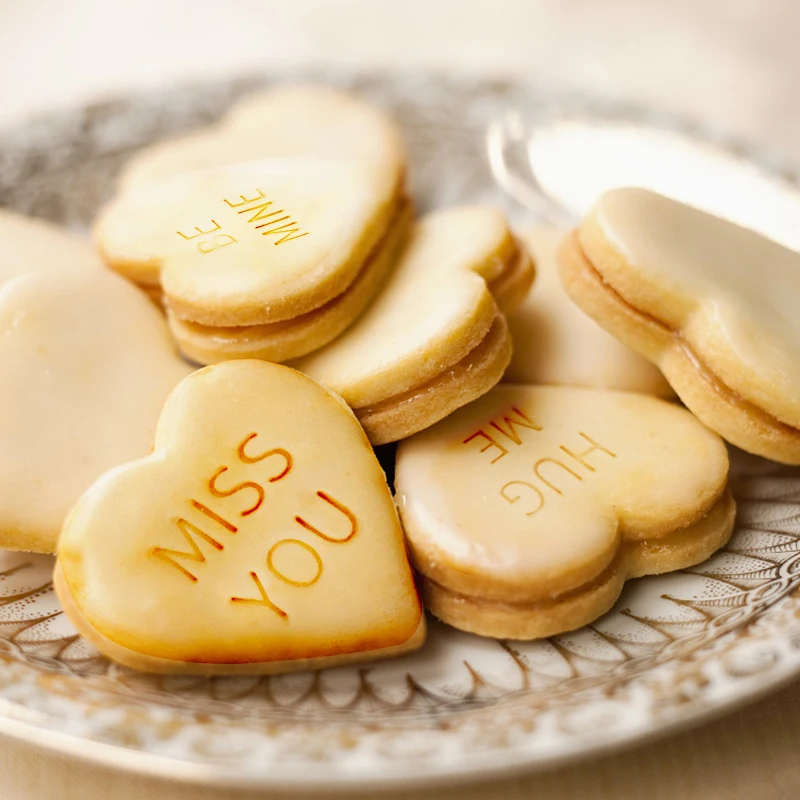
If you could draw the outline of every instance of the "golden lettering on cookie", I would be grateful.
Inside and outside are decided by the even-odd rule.
[[[432,213],[417,222],[387,284],[366,312],[342,335],[323,348],[299,360],[293,365],[341,396],[352,407],[374,444],[398,440],[426,427],[489,390],[500,379],[511,355],[511,342],[502,311],[512,308],[526,293],[534,276],[533,263],[514,237],[502,212],[492,208],[464,207]]]
[[[60,543],[56,586],[71,620],[106,654],[126,665],[158,672],[272,672],[382,657],[414,649],[424,640],[424,623],[405,552],[400,525],[383,473],[360,426],[343,402],[294,370],[264,362],[241,360],[205,368],[186,379],[170,397],[160,419],[154,454],[107,473],[82,497],[69,518]]]
[[[727,542],[732,530],[735,506],[727,490],[728,456],[723,442],[684,409],[646,395],[563,387],[538,387],[503,384],[428,429],[400,443],[397,454],[396,485],[398,504],[415,565],[422,576],[426,605],[441,619],[461,629],[499,638],[538,638],[581,627],[610,609],[628,578],[680,569],[702,561]]]
[[[800,291],[800,254],[747,229],[643,189],[616,189],[603,196],[577,229],[565,240],[559,255],[561,275],[568,293],[582,309],[618,338],[656,363],[683,402],[708,426],[744,450],[787,463],[800,463],[800,324],[795,299]]]
[[[0,289],[0,533],[0,545],[14,549],[54,552],[60,528],[71,506],[96,477],[115,465],[147,454],[151,448],[159,413],[168,394],[193,369],[178,355],[163,318],[144,294],[116,275],[99,269],[55,271],[18,277]]]

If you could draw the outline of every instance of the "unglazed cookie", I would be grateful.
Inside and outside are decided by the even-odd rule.
[[[0,208],[0,240],[3,250],[0,254],[0,286],[17,276],[36,272],[51,271],[97,269],[103,267],[89,241],[53,224]]]
[[[511,341],[502,311],[513,308],[526,295],[534,275],[532,261],[511,233],[503,214],[491,208],[465,207],[433,213],[418,221],[387,285],[369,308],[343,335],[321,350],[293,363],[296,367],[341,396],[352,407],[374,445],[402,439],[430,425],[489,390],[499,381],[511,355]]]
[[[187,343],[187,355],[205,361],[203,348],[192,345],[199,335],[205,342],[209,361],[257,354],[278,361],[302,355],[336,337],[363,309],[383,282],[391,264],[391,254],[408,216],[408,203],[395,194],[397,188],[391,174],[360,163],[297,157],[217,168],[180,175],[160,184],[122,193],[103,212],[94,230],[101,254],[111,267],[143,286],[161,286],[179,344]],[[229,328],[258,328],[231,336]],[[257,345],[242,348],[241,340],[250,337]]]
[[[738,447],[780,462],[800,464],[800,318],[796,307],[800,291],[800,255],[747,229],[643,189],[618,189],[605,194],[559,251],[559,263],[563,284],[572,298],[603,327],[657,364],[684,404],[710,428]]]
[[[507,318],[514,345],[511,362],[503,380],[512,383],[570,385],[643,392],[664,397],[672,396],[672,390],[658,369],[645,358],[622,344],[586,315],[566,294],[559,281],[556,257],[557,247],[568,232],[562,229],[538,227],[529,231],[523,238],[536,264],[537,280],[521,305]]]
[[[15,278],[0,289],[0,523],[0,547],[54,553],[60,528],[70,507],[95,478],[110,467],[149,453],[160,410],[171,389],[192,370],[178,355],[163,318],[147,297],[120,277],[101,269],[82,271],[56,271]]]
[[[361,161],[389,175],[396,182],[398,195],[406,172],[406,156],[401,134],[393,121],[377,109],[350,95],[326,87],[301,85],[280,87],[251,95],[236,103],[222,122],[212,127],[155,144],[134,155],[122,173],[120,184],[125,189],[140,187],[169,178],[179,173],[240,162],[295,155],[313,155]]]
[[[261,361],[243,360],[208,367],[185,379],[170,396],[159,422],[154,454],[108,472],[89,489],[71,512],[60,541],[55,586],[69,619],[107,656],[129,667],[154,672],[204,673],[260,673],[324,667],[340,663],[395,655],[418,647],[424,641],[425,623],[405,552],[401,528],[384,475],[359,424],[343,402],[295,370]]]
[[[611,608],[628,578],[672,571],[701,562],[726,543],[732,532],[735,506],[727,487],[729,461],[724,442],[683,408],[646,395],[583,388],[501,385],[431,428],[401,443],[397,452],[396,497],[414,563],[422,578],[425,603],[436,616],[460,629],[497,638],[533,639],[553,635],[588,624]]]

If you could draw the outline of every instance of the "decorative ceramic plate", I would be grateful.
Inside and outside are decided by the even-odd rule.
[[[118,668],[101,657],[73,630],[60,611],[50,581],[52,558],[0,551],[0,731],[112,765],[209,783],[304,789],[443,781],[543,767],[676,728],[743,702],[800,672],[800,473],[734,453],[734,490],[739,503],[738,529],[728,546],[708,562],[684,572],[630,582],[614,610],[578,632],[534,643],[482,640],[434,622],[425,649],[408,657],[364,667],[276,677],[153,677]],[[553,97],[525,84],[460,83],[438,78],[338,78],[391,109],[405,128],[411,153],[413,189],[422,207],[486,200],[504,205],[517,222],[570,221],[606,185],[642,182],[762,229],[791,245],[800,246],[800,196],[792,167],[751,148],[736,146],[708,132],[635,110],[615,109],[582,99]],[[111,188],[116,171],[133,150],[160,137],[217,119],[229,103],[259,80],[194,87],[100,105],[38,122],[0,135],[0,203],[84,229]]]

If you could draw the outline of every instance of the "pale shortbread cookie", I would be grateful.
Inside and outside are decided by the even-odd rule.
[[[511,355],[511,343],[502,310],[511,309],[523,298],[533,280],[534,270],[528,255],[513,236],[502,213],[491,208],[465,207],[433,213],[418,221],[387,285],[366,312],[341,336],[326,347],[298,361],[293,365],[341,396],[352,407],[374,445],[401,439],[430,425],[489,390],[499,381]]]
[[[657,364],[682,401],[707,425],[734,444],[750,452],[785,463],[800,464],[800,316],[796,305],[800,292],[800,255],[747,229],[643,189],[618,189],[605,194],[560,250],[559,259],[562,279],[571,297],[607,330]]]
[[[528,231],[523,238],[536,263],[537,277],[535,284],[521,305],[507,317],[514,347],[511,362],[503,380],[512,383],[570,385],[643,392],[663,397],[673,396],[672,390],[658,369],[642,356],[622,344],[586,315],[568,296],[561,285],[556,264],[556,251],[567,230],[539,227]]]
[[[0,286],[19,275],[52,270],[81,270],[103,268],[101,263],[88,239],[84,239],[56,225],[0,208]]]
[[[413,220],[413,210],[411,202],[404,202],[387,232],[368,257],[373,261],[365,266],[346,291],[319,308],[290,320],[262,325],[231,327],[207,326],[182,319],[171,313],[168,314],[169,324],[182,352],[189,358],[200,364],[208,364],[240,358],[254,358],[278,362],[300,357],[319,348],[342,333],[369,303],[386,281],[408,236]]]
[[[727,487],[729,461],[724,442],[683,408],[646,395],[581,388],[502,385],[431,428],[401,443],[397,451],[396,498],[416,569],[422,574],[425,603],[437,617],[463,630],[500,638],[532,639],[553,635],[588,624],[613,606],[626,579],[684,568],[702,561],[726,543],[732,531],[735,507]]]
[[[123,171],[119,184],[126,189],[145,186],[183,172],[240,162],[295,155],[309,154],[337,158],[356,159],[392,176],[399,194],[406,168],[406,156],[401,134],[393,121],[379,110],[350,95],[326,87],[301,85],[280,87],[251,95],[238,102],[220,123],[209,128],[154,144],[134,155]]]
[[[85,271],[61,271],[17,277],[0,289],[0,525],[0,547],[54,553],[60,528],[70,507],[95,478],[110,467],[149,453],[162,404],[175,385],[193,370],[179,357],[162,316],[146,296],[120,277],[101,269]]]
[[[106,473],[84,494],[69,516],[59,545],[56,590],[69,619],[106,655],[127,666],[154,672],[204,673],[261,673],[313,668],[396,655],[422,645],[426,627],[405,551],[401,528],[385,478],[363,431],[344,402],[295,370],[261,361],[243,360],[207,367],[184,380],[169,397],[159,422],[154,454]]]
[[[257,325],[289,320],[315,310],[346,291],[364,268],[374,262],[367,258],[384,236],[398,206],[394,188],[384,174],[354,163],[297,157],[225,167],[181,175],[163,183],[120,194],[101,214],[94,231],[102,257],[110,266],[139,284],[162,285],[168,306],[176,316],[206,325],[219,326]]]

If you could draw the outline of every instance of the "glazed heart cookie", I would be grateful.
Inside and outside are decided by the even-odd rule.
[[[623,345],[585,314],[566,294],[559,281],[556,257],[557,247],[569,231],[556,228],[538,227],[527,232],[522,239],[536,262],[537,276],[535,284],[521,305],[507,317],[514,345],[511,362],[503,380],[512,383],[570,385],[643,392],[664,397],[673,396],[672,390],[658,369],[642,356]]]
[[[399,440],[430,425],[489,390],[500,379],[511,355],[511,342],[502,311],[511,309],[526,295],[534,276],[532,261],[511,232],[503,215],[495,209],[476,207],[463,207],[430,214],[417,222],[387,285],[369,308],[343,335],[321,350],[295,362],[294,366],[344,398],[355,412],[374,445]]]
[[[557,634],[588,624],[613,606],[627,579],[680,569],[701,562],[726,543],[732,532],[735,506],[727,487],[729,460],[723,441],[683,408],[646,395],[580,388],[501,385],[431,428],[398,445],[396,479],[397,501],[416,569],[421,573],[426,604],[437,617],[460,629],[497,638],[533,639]]]
[[[785,463],[800,464],[800,317],[796,308],[800,290],[800,255],[747,229],[643,189],[618,189],[605,194],[560,250],[559,258],[562,281],[573,300],[616,337],[657,364],[684,404],[709,427],[734,444],[750,452]]]
[[[59,532],[69,508],[96,477],[112,466],[145,455],[151,448],[159,411],[172,388],[192,370],[176,352],[163,317],[143,294],[115,274],[101,270],[61,271],[16,277],[0,290],[0,519],[0,547],[54,553]]]
[[[123,171],[119,184],[126,190],[162,181],[179,173],[240,162],[295,155],[311,155],[359,160],[390,176],[400,194],[406,168],[405,148],[398,128],[386,115],[352,96],[323,86],[282,86],[247,97],[235,105],[222,122],[210,128],[158,143],[137,153]]]
[[[0,286],[17,276],[36,272],[56,270],[80,270],[101,268],[102,264],[94,252],[90,242],[79,237],[60,227],[44,221],[25,216],[0,208],[0,240],[2,244],[2,253],[0,257]]]
[[[120,195],[100,216],[95,232],[101,255],[110,266],[141,285],[162,285],[172,320],[190,321],[209,337],[219,329],[223,338],[228,328],[255,326],[254,339],[270,338],[271,350],[259,355],[278,361],[303,354],[335,337],[361,312],[385,277],[392,260],[382,256],[383,248],[397,245],[390,232],[404,213],[405,204],[394,195],[394,186],[384,173],[357,163],[299,157],[225,167],[181,175],[163,183]],[[180,345],[187,339],[180,324],[173,328]],[[227,354],[233,358],[249,354],[240,349]]]
[[[160,417],[154,454],[108,472],[89,489],[70,514],[60,541],[55,583],[61,603],[73,623],[106,655],[127,666],[154,672],[209,673],[259,673],[323,667],[339,663],[395,655],[418,647],[424,641],[425,623],[405,552],[401,528],[384,475],[360,426],[344,403],[295,370],[261,361],[244,360],[206,367],[177,386]]]

